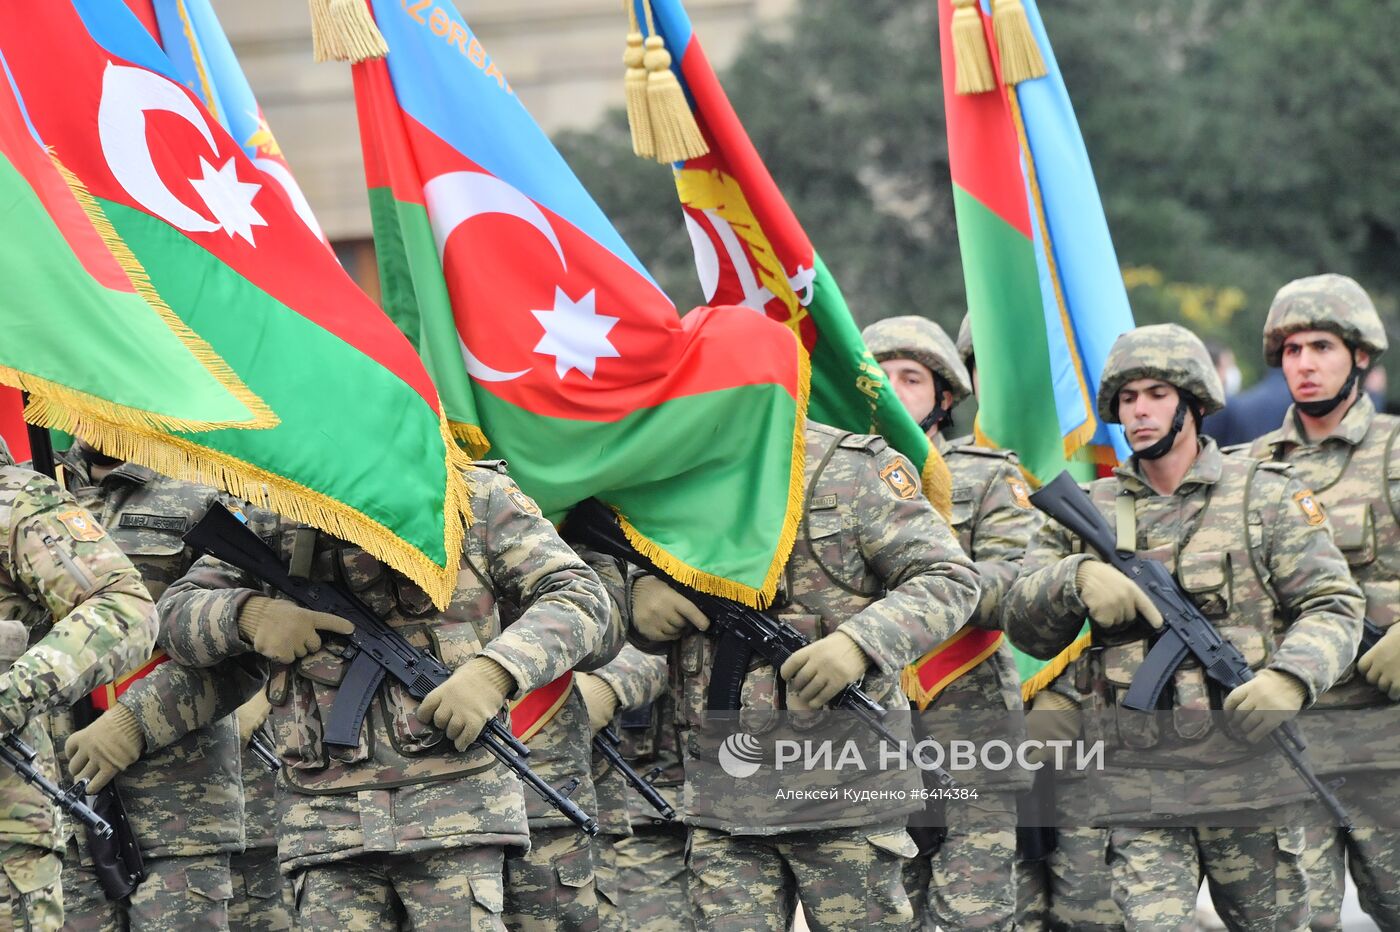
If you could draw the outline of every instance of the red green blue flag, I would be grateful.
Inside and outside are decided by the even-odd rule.
[[[632,542],[670,573],[698,587],[757,605],[771,600],[795,535],[800,500],[807,374],[792,331],[744,307],[703,307],[681,317],[519,101],[501,69],[449,0],[429,5],[382,1],[368,4],[390,53],[354,65],[353,74],[385,307],[420,349],[457,436],[477,456],[488,450],[509,461],[512,476],[550,517],[560,517],[579,500],[595,495],[619,512]]]
[[[280,422],[270,430],[216,430],[195,434],[172,432],[142,447],[123,432],[97,433],[95,441],[115,455],[145,462],[164,473],[211,483],[354,542],[418,582],[442,605],[455,587],[467,499],[458,453],[442,418],[436,391],[411,344],[345,274],[332,255],[185,82],[152,36],[125,5],[107,0],[53,0],[44,3],[0,5],[0,44],[38,135],[85,186],[173,313],[266,404]]]

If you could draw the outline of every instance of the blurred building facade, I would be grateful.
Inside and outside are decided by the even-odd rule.
[[[298,0],[212,0],[272,129],[320,222],[349,270],[372,293],[377,291],[369,245],[370,225],[349,68],[340,63],[313,64],[307,4]],[[622,105],[623,73],[621,58],[627,27],[623,3],[610,0],[456,0],[459,10],[494,60],[499,63],[521,100],[547,132],[591,126],[607,109]],[[721,70],[731,59],[750,30],[778,25],[797,0],[688,0],[686,5],[712,62]]]

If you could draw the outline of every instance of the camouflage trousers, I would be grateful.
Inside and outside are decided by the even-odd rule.
[[[578,932],[595,932],[599,927],[599,907],[592,862],[592,845],[588,837],[570,825],[531,830],[531,850],[523,855],[507,858],[504,870],[504,920],[510,929],[522,932],[548,932],[560,929]]]
[[[440,849],[402,854],[364,854],[341,861],[311,866],[293,874],[292,881],[298,928],[351,932],[362,930],[429,930],[483,932],[505,932],[502,920],[502,848],[492,846]]]
[[[1016,795],[1010,792],[982,791],[979,799],[950,802],[939,817],[946,826],[946,834],[940,847],[930,854],[917,856],[904,864],[903,881],[913,909],[916,929],[954,931],[967,930],[1012,930],[1016,906]]]
[[[1028,931],[1045,930],[1084,932],[1120,932],[1124,929],[1122,911],[1112,897],[1112,879],[1107,862],[1108,830],[1085,827],[1058,829],[1055,849],[1042,861],[1017,861],[1017,917],[1015,929]]]
[[[115,902],[107,900],[91,867],[81,863],[77,844],[70,839],[64,860],[63,877],[66,929],[76,932],[119,932],[143,930],[185,930],[189,929],[228,930],[232,887],[228,854],[144,858],[146,877],[127,899]]]
[[[1351,816],[1355,827],[1349,834],[1337,828],[1332,817],[1319,806],[1309,809],[1306,828],[1307,848],[1302,859],[1309,880],[1313,930],[1341,930],[1341,907],[1347,869],[1355,881],[1361,906],[1381,929],[1400,929],[1400,810],[1400,772],[1351,773],[1335,793]]]
[[[624,917],[623,927],[630,932],[686,932],[695,928],[687,892],[685,852],[687,831],[681,824],[637,824],[631,837],[618,840],[614,848],[618,873],[618,893]]]
[[[917,851],[903,825],[794,832],[771,836],[741,836],[707,828],[691,827],[687,860],[690,898],[701,928],[718,932],[788,932],[800,900],[809,930],[908,930],[914,918],[902,883],[902,864]]]
[[[1109,853],[1114,897],[1123,911],[1126,929],[1161,932],[1194,930],[1197,897],[1203,870],[1216,908],[1227,928],[1244,932],[1281,932],[1308,929],[1308,881],[1300,860],[1304,846],[1301,807],[1289,806],[1260,813],[1260,820],[1272,827],[1230,827],[1118,828],[1110,830]]]
[[[275,846],[254,848],[232,856],[230,863],[232,876],[233,896],[229,906],[229,927],[232,932],[288,932],[293,926],[290,883],[280,873]]]
[[[64,913],[61,889],[61,861],[58,855],[49,850],[28,845],[9,843],[0,848],[0,913],[0,932],[15,930],[40,930],[47,932],[63,927]]]

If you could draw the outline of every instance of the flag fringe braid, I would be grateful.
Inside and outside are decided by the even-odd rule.
[[[483,459],[492,446],[479,425],[456,421],[449,421],[449,429],[453,438],[465,451],[467,456],[474,460]]]
[[[799,344],[799,386],[791,460],[791,469],[786,512],[775,554],[762,586],[757,589],[695,568],[669,553],[643,535],[615,508],[620,525],[632,546],[675,580],[703,592],[735,601],[761,610],[773,602],[780,578],[793,548],[802,516],[805,489],[806,443],[805,431],[810,391],[811,368],[808,356]]]
[[[631,135],[634,154],[642,158],[655,158],[656,152],[647,97],[648,77],[644,62],[645,53],[643,36],[637,19],[634,0],[623,0],[628,15],[629,29],[622,61],[625,67],[624,85],[627,117]]]
[[[954,9],[951,22],[951,37],[954,53],[955,92],[960,95],[968,95],[993,91],[997,86],[982,20],[977,0],[952,0]]]
[[[1023,702],[1029,703],[1035,695],[1049,685],[1076,659],[1091,645],[1090,633],[1086,632],[1081,635],[1040,670],[1022,682],[1021,687]]]
[[[950,521],[952,512],[952,480],[950,471],[936,447],[931,442],[929,452],[921,469],[921,484],[925,496],[942,517]]]
[[[447,607],[455,590],[466,529],[472,522],[469,487],[464,472],[472,463],[452,442],[446,420],[440,420],[440,431],[446,452],[446,486],[444,496],[444,537],[445,567],[438,564],[376,520],[346,504],[285,477],[174,435],[137,435],[124,428],[89,420],[43,398],[32,398],[24,413],[27,422],[77,435],[109,455],[138,463],[174,478],[217,487],[296,522],[312,525],[338,538],[353,543],[417,583],[441,610]]]
[[[1038,44],[1030,26],[1022,0],[993,0],[993,30],[997,44],[1003,81],[1008,85],[1013,86],[1022,82],[1046,76],[1048,72]]]
[[[315,62],[340,61],[355,63],[388,55],[388,47],[374,20],[365,0],[309,0],[312,23],[314,58]]]
[[[647,73],[646,97],[656,161],[666,164],[686,161],[707,154],[709,150],[682,87],[671,69],[672,56],[666,48],[663,37],[656,31],[650,0],[643,0],[648,32],[644,45],[643,63]]]
[[[237,375],[209,344],[190,328],[164,301],[155,289],[146,270],[115,229],[108,217],[80,179],[50,151],[51,161],[98,235],[136,292],[206,371],[249,411],[250,420],[231,423],[196,421],[170,417],[121,405],[30,376],[19,374],[34,386],[25,390],[45,395],[70,406],[77,412],[141,430],[174,430],[194,432],[220,428],[269,429],[277,426],[281,420]]]
[[[931,686],[924,686],[920,672],[924,665],[946,651],[956,650],[960,642],[985,634],[985,629],[967,626],[927,652],[918,660],[901,670],[901,688],[917,710],[923,711],[950,685],[997,653],[1005,636],[999,632],[973,653],[964,658],[957,667],[948,670]]]

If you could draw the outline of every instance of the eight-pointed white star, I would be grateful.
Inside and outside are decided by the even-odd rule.
[[[553,310],[532,310],[546,333],[533,350],[537,353],[556,356],[556,373],[561,380],[572,368],[578,370],[591,380],[594,375],[597,358],[619,357],[619,351],[607,340],[607,335],[620,318],[597,314],[595,310],[595,291],[591,290],[575,303],[561,288],[556,287],[555,304]]]
[[[237,177],[237,162],[231,157],[222,168],[216,170],[208,161],[201,157],[202,179],[191,179],[191,184],[204,201],[217,221],[230,237],[238,235],[254,246],[252,226],[267,226],[266,221],[251,204],[261,187],[260,184],[239,181]]]

